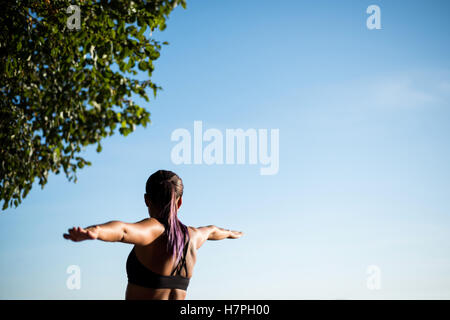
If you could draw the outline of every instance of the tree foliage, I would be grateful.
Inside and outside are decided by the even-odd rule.
[[[90,163],[79,155],[85,146],[97,143],[97,152],[101,151],[101,139],[118,131],[125,136],[134,130],[137,125],[146,126],[150,120],[150,112],[133,102],[133,97],[139,96],[149,101],[148,92],[155,94],[160,88],[150,80],[154,68],[153,61],[159,57],[162,44],[151,37],[154,30],[165,30],[167,17],[178,3],[185,7],[185,0],[125,1],[107,1],[81,0],[77,2],[50,0],[14,0],[2,4],[0,40],[0,132],[1,151],[0,156],[0,201],[3,200],[3,210],[13,205],[17,206],[30,190],[36,178],[43,188],[50,172],[59,173],[62,169],[69,180],[76,180],[76,170]],[[80,29],[70,30],[67,21],[72,15],[67,9],[72,3],[80,8]],[[148,80],[137,80],[138,69],[148,74]]]

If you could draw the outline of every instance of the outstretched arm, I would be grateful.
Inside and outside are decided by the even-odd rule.
[[[196,228],[196,230],[198,235],[196,245],[197,249],[207,240],[215,240],[232,239],[236,239],[240,238],[243,234],[243,232],[230,230],[222,228],[212,225],[208,226]]]
[[[163,233],[164,229],[156,219],[148,218],[135,223],[127,223],[119,221],[113,221],[103,224],[91,226],[86,228],[76,227],[69,229],[67,233],[63,235],[63,238],[77,242],[85,240],[96,240],[94,239],[110,242],[121,242],[140,245],[148,245]]]

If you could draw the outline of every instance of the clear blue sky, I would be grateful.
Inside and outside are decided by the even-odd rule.
[[[179,215],[184,223],[195,226],[212,224],[245,231],[242,239],[207,243],[201,250],[188,293],[188,299],[450,299],[450,44],[448,37],[450,30],[450,2],[446,1],[264,1],[188,1],[187,10],[177,7],[168,21],[168,28],[156,36],[171,43],[162,50],[153,79],[164,88],[147,106],[151,113],[152,124],[124,138],[118,134],[104,141],[102,153],[97,154],[94,146],[86,149],[85,155],[94,165],[80,171],[77,184],[67,182],[64,176],[51,176],[43,191],[37,185],[18,209],[10,209],[0,214],[0,299],[123,299],[126,285],[125,260],[132,246],[99,242],[71,243],[61,236],[70,226],[84,226],[114,220],[137,221],[147,216],[143,198],[146,177],[158,169],[175,170],[185,182],[184,202]],[[202,120],[204,129],[280,129],[279,172],[274,175],[259,175],[259,165],[174,165],[169,157],[175,144],[169,137],[175,129],[185,128],[192,132],[194,120]],[[368,30],[366,9],[371,3],[381,7],[381,30]],[[66,286],[68,265],[78,265],[81,270],[81,290],[69,290]],[[369,291],[367,267],[375,264],[381,271],[381,288]]]

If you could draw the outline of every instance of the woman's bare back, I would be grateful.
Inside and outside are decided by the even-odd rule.
[[[144,267],[160,275],[170,276],[175,268],[175,260],[171,253],[167,251],[167,237],[163,234],[153,242],[146,246],[140,246],[136,245],[134,249],[138,259]],[[170,289],[162,288],[156,289],[143,287],[132,283],[128,283],[125,297],[127,300],[140,299],[175,300],[183,300],[186,296],[186,291],[181,289]],[[196,259],[197,250],[196,246],[198,235],[198,231],[192,227],[188,227],[189,237],[188,247],[186,253],[185,261],[186,265],[186,269],[182,268],[180,272],[181,276],[188,278],[192,277]]]

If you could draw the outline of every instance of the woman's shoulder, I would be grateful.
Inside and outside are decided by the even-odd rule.
[[[190,226],[187,226],[188,231],[189,235],[189,236],[191,239],[196,237],[196,236],[198,233],[198,229],[194,227]]]
[[[199,229],[195,227],[191,226],[187,226],[188,229],[190,241],[194,246],[197,250],[198,244],[198,243],[201,237],[201,233]]]
[[[148,217],[136,223],[144,227],[149,227],[156,228],[164,230],[164,225],[157,219],[153,217]]]

